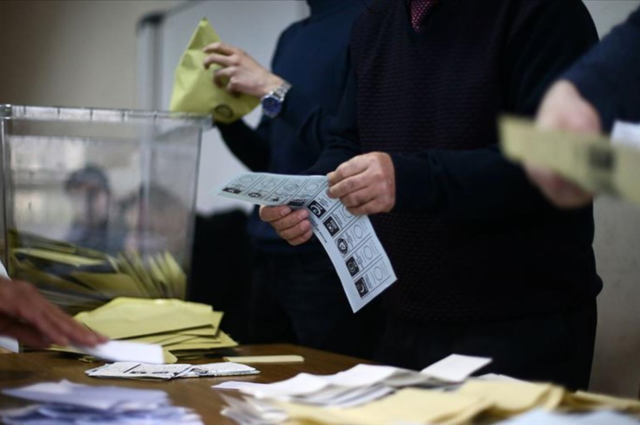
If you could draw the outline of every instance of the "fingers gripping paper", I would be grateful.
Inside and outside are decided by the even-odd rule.
[[[218,195],[261,205],[272,206],[287,205],[295,209],[305,208],[308,210],[313,232],[328,254],[338,274],[352,309],[355,313],[396,281],[396,276],[386,253],[377,237],[368,216],[352,216],[340,201],[331,199],[326,195],[328,184],[325,176],[292,176],[263,173],[246,173],[237,177],[219,191]]]
[[[220,41],[220,38],[206,19],[202,19],[192,37],[186,50],[182,56],[176,71],[170,107],[171,111],[187,112],[213,115],[216,121],[227,123],[233,122],[249,113],[259,104],[259,99],[246,95],[234,96],[213,83],[213,76],[216,69],[221,67],[213,64],[207,71],[202,64],[207,54],[202,50],[209,44]]]

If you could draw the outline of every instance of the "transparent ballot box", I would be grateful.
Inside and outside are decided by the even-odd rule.
[[[196,115],[141,111],[0,105],[0,160],[2,164],[0,191],[0,256],[12,279],[26,280],[36,285],[46,298],[71,313],[95,308],[118,296],[149,298],[185,298],[191,253],[201,134],[211,123],[211,119]]]

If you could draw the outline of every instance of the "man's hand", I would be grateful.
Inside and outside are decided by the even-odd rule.
[[[274,228],[279,236],[287,241],[291,245],[296,246],[308,241],[313,235],[311,223],[308,218],[310,213],[305,209],[293,210],[287,206],[283,206],[269,207],[261,206],[259,212],[260,218],[264,221],[270,223]]]
[[[0,335],[12,337],[30,346],[37,348],[45,348],[52,344],[64,346],[70,344],[92,347],[103,342],[107,342],[105,338],[91,331],[64,313],[57,307],[51,304],[42,297],[33,286],[25,282],[8,280],[0,277]]]
[[[395,205],[396,195],[395,172],[393,162],[388,154],[380,152],[375,152],[357,156],[342,164],[333,172],[328,174],[329,184],[329,197],[338,198],[347,208],[349,212],[355,215],[367,215],[391,211]]]
[[[582,97],[574,85],[570,82],[561,80],[553,85],[546,94],[537,115],[537,123],[539,127],[549,129],[571,131],[589,134],[597,134],[601,132],[601,121],[599,115],[593,106]],[[561,208],[578,208],[588,205],[593,199],[593,195],[585,191],[578,186],[564,179],[546,168],[527,163],[525,169],[529,178],[553,204]]]
[[[223,67],[214,72],[214,83],[221,88],[226,86],[226,90],[233,94],[246,94],[257,98],[261,98],[281,85],[285,81],[263,67],[244,51],[240,49],[221,42],[216,42],[205,47],[204,52],[209,54],[204,61],[205,68],[208,69],[213,63]]]

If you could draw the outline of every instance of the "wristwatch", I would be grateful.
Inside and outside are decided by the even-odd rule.
[[[286,95],[292,86],[288,82],[284,81],[281,85],[264,96],[261,101],[263,112],[267,117],[274,118],[281,112],[283,103]]]

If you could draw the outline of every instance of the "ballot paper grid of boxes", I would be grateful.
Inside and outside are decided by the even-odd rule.
[[[242,425],[274,424],[355,425],[425,424],[436,425],[493,424],[512,425],[629,425],[638,423],[640,416],[640,401],[622,399],[582,392],[572,393],[554,385],[531,383],[500,375],[490,374],[469,380],[470,375],[488,363],[489,359],[453,355],[419,372],[387,366],[361,365],[334,375],[312,375],[303,373],[284,381],[268,384],[229,381],[215,386],[227,404],[222,413]]]
[[[259,205],[274,206],[286,205],[294,209],[304,208],[308,210],[313,233],[321,243],[335,268],[352,309],[355,312],[371,301],[396,281],[396,276],[390,261],[376,234],[368,216],[353,216],[339,200],[332,199],[327,196],[328,182],[326,176],[297,176],[262,173],[244,173],[222,187],[217,193],[218,195]]]

